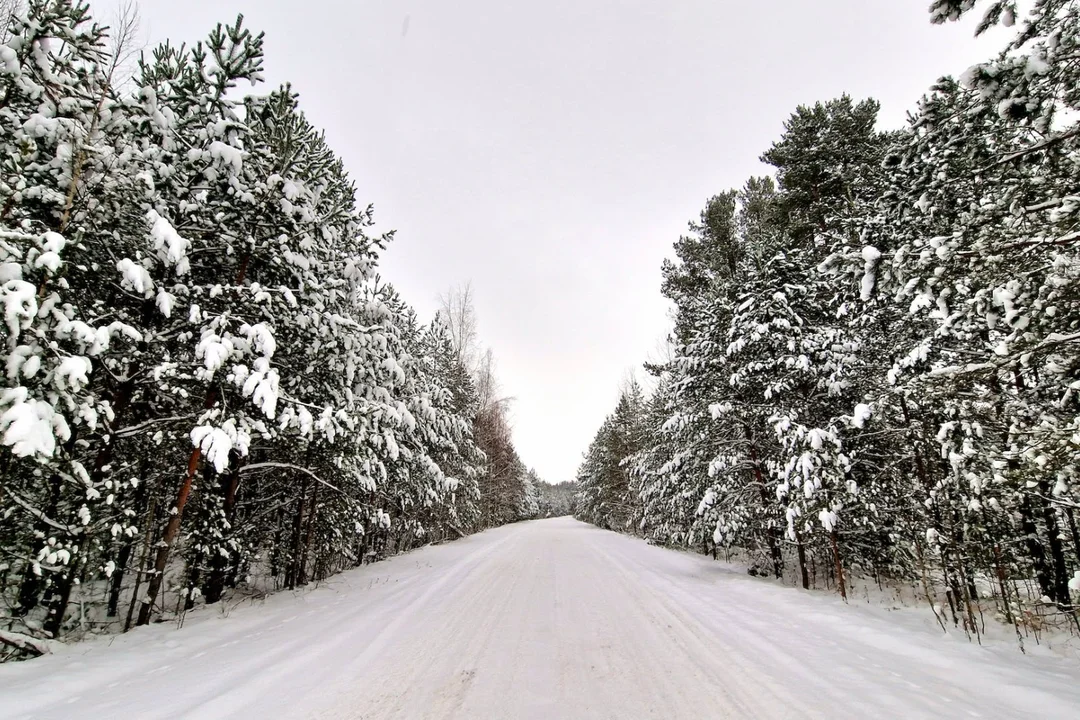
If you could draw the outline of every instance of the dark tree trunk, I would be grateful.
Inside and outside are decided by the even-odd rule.
[[[971,565],[971,559],[967,551],[970,546],[965,529],[965,524],[963,518],[958,512],[954,512],[952,518],[953,526],[956,530],[955,554],[957,561],[957,568],[962,577],[967,595],[972,599],[978,599],[978,592],[975,583]]]
[[[222,597],[230,569],[230,558],[219,551],[214,553],[211,562],[211,571],[204,590],[204,596],[207,604],[217,603]],[[223,502],[223,512],[225,519],[231,527],[234,522],[236,499],[240,478],[240,463],[236,462],[232,471],[229,475],[221,477],[221,489],[224,495]]]
[[[194,589],[200,585],[201,569],[205,560],[205,555],[201,550],[197,550],[191,560],[191,563],[188,569],[188,577],[185,589],[185,594],[183,600],[183,607],[184,611],[188,611],[194,608],[195,600]]]
[[[162,537],[162,542],[157,552],[153,569],[147,588],[147,596],[140,606],[137,625],[141,626],[149,623],[157,596],[161,588],[170,550],[179,533],[184,508],[188,500],[201,455],[201,450],[195,447],[189,457],[187,471],[179,490],[173,513],[170,517]]]
[[[125,569],[130,561],[134,545],[134,539],[129,537],[123,543],[117,556],[116,567],[110,580],[110,588],[107,606],[107,617],[116,617],[118,613],[118,606],[125,573]]]
[[[1077,525],[1072,507],[1066,507],[1065,511],[1071,533],[1071,537],[1073,542],[1073,550],[1078,562],[1080,562],[1080,532]]]
[[[150,555],[151,542],[153,535],[156,506],[154,497],[151,495],[146,522],[146,531],[144,541],[142,557],[137,568],[136,578],[129,605],[123,632],[127,632],[130,628],[141,585],[148,566]]]
[[[185,475],[178,492],[176,504],[167,524],[155,560],[154,569],[148,584],[147,595],[140,608],[137,625],[144,625],[148,624],[163,581],[163,577],[171,548],[179,533],[184,509],[189,498],[201,456],[201,449],[197,447],[190,452]],[[216,404],[217,394],[215,388],[209,388],[204,399],[204,409],[208,410]]]
[[[300,560],[298,576],[299,576],[298,584],[303,585],[307,580],[307,563],[311,548],[317,516],[317,502],[319,490],[319,483],[315,482],[313,486],[311,499],[309,505],[307,527]]]
[[[803,589],[809,589],[810,585],[806,559],[806,553],[805,546],[801,538],[801,535],[796,529],[795,534],[797,546],[797,552],[801,581]]]
[[[1002,566],[1000,548],[995,544],[993,548],[996,572],[1002,599],[1002,606],[1006,619],[1010,624],[1014,623],[1012,612],[1010,605],[1010,595],[1007,588],[1007,584],[1004,570]]]
[[[107,617],[116,617],[118,613],[118,606],[126,571],[135,547],[135,540],[133,535],[126,535],[116,558],[116,566],[110,581],[110,588],[107,606]],[[147,491],[147,484],[144,479],[146,475],[146,466],[144,461],[140,469],[140,481],[136,489],[133,501],[136,508],[141,508],[146,499]]]
[[[830,539],[834,558],[836,574],[839,592],[845,601],[847,600],[847,593],[843,570],[842,562],[838,547],[838,539],[837,532],[834,530],[830,532]]]
[[[66,573],[57,579],[50,595],[46,617],[43,626],[43,630],[50,637],[55,638],[59,636],[69,600],[77,568],[74,566],[78,561],[73,557]]]
[[[283,546],[284,524],[284,514],[283,509],[279,507],[275,514],[275,528],[273,545],[270,556],[270,572],[272,577],[276,578],[282,572],[282,558],[281,549]]]
[[[25,571],[19,588],[17,604],[14,611],[17,616],[24,616],[28,614],[38,605],[44,584],[44,579],[33,571],[32,567],[28,565]]]
[[[763,477],[758,459],[757,449],[749,428],[746,428],[746,436],[750,446],[751,460],[754,474],[759,490],[763,508],[768,519],[771,501]],[[768,547],[773,566],[774,576],[779,579],[783,577],[783,560],[780,545],[780,534],[777,528],[772,527],[770,523],[765,532]]]
[[[1039,537],[1032,510],[1030,495],[1024,494],[1020,507],[1021,521],[1021,526],[1028,552],[1031,558],[1037,581],[1042,595],[1055,599],[1056,591],[1051,576],[1051,572],[1047,563],[1045,549]]]
[[[32,565],[28,564],[24,571],[23,579],[20,585],[17,604],[14,610],[17,616],[25,616],[39,604],[42,591],[45,587],[45,578],[34,571]],[[53,517],[56,513],[60,496],[61,478],[57,475],[53,475],[50,479],[50,489],[49,500],[43,514],[47,517]],[[50,526],[40,519],[35,522],[34,527],[35,534],[46,535],[50,530]]]
[[[970,567],[962,567],[967,583],[967,591],[970,597],[975,600],[979,600],[979,596],[973,573]]]
[[[297,500],[296,509],[293,519],[293,524],[291,536],[291,544],[292,550],[285,579],[285,588],[295,588],[299,583],[301,546],[304,510],[308,481],[306,473],[301,482],[300,494]]]
[[[1071,607],[1070,591],[1068,586],[1069,578],[1064,552],[1064,547],[1060,536],[1061,532],[1057,517],[1057,513],[1051,501],[1044,499],[1049,497],[1049,485],[1044,481],[1039,485],[1042,498],[1043,517],[1047,528],[1048,544],[1052,561],[1053,573],[1052,585],[1055,593],[1050,597],[1062,608]]]
[[[82,563],[82,559],[88,544],[85,536],[79,548],[69,561],[67,571],[58,580],[52,590],[49,606],[43,629],[49,636],[54,638],[59,636],[70,600],[71,592]]]

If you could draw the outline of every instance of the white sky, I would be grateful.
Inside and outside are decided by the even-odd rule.
[[[399,237],[383,258],[383,272],[426,319],[434,312],[440,291],[471,280],[484,344],[494,349],[504,390],[514,398],[515,441],[522,459],[551,483],[571,479],[594,432],[617,399],[619,382],[653,354],[670,326],[659,290],[661,261],[708,197],[765,171],[756,159],[780,134],[783,122],[797,105],[848,94],[881,100],[883,126],[899,126],[920,95],[940,74],[956,74],[997,51],[1000,39],[972,41],[972,25],[931,26],[926,11],[929,0],[745,0],[547,0],[529,3],[500,0],[141,0],[144,28],[150,40],[196,41],[219,21],[232,22],[241,11],[249,28],[266,31],[266,84],[292,83],[310,120],[323,129],[358,185],[360,203],[374,203],[379,230],[397,229]],[[111,5],[97,0],[97,15],[107,20]]]

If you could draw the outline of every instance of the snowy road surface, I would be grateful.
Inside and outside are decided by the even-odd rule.
[[[424,549],[348,573],[311,592],[277,594],[261,604],[233,608],[228,617],[215,608],[192,614],[183,630],[163,624],[108,641],[97,640],[36,661],[0,666],[0,718],[425,718],[873,718],[1080,718],[1080,668],[1072,661],[1051,656],[1027,657],[1008,647],[988,649],[932,633],[919,613],[842,605],[837,599],[756,580],[703,557],[669,551],[564,518],[512,525],[441,546]]]

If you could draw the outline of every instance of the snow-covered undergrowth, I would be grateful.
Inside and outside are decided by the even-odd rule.
[[[974,625],[965,622],[964,608],[951,602],[947,592],[934,592],[928,599],[924,588],[901,580],[873,576],[858,572],[848,572],[845,578],[848,605],[866,606],[901,614],[905,617],[904,623],[921,627],[925,631],[942,634],[953,639],[1000,647],[1010,647],[1024,653],[1049,653],[1080,661],[1080,635],[1070,614],[1064,613],[1053,603],[1040,602],[1035,578],[1030,578],[1019,584],[1024,594],[1025,613],[1010,620],[1002,613],[994,596],[994,578],[978,577],[972,603],[976,621]],[[800,583],[799,568],[794,558],[787,558],[780,578],[772,577],[772,569],[762,564],[761,559],[736,548],[718,549],[716,557],[712,558],[712,549],[704,553],[700,548],[666,545],[667,549],[710,557],[722,567],[735,573],[744,573],[760,582],[797,589]],[[834,575],[829,567],[811,566],[810,591],[817,594],[837,594],[837,588]]]

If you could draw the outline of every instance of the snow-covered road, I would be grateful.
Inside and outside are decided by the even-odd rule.
[[[181,631],[171,624],[139,630],[110,642],[97,640],[33,662],[0,666],[0,718],[471,718],[931,718],[1080,718],[1080,667],[1069,659],[1023,656],[1012,648],[984,648],[930,632],[918,613],[842,605],[837,599],[757,580],[702,557],[657,548],[565,518],[512,525],[439,547],[430,547],[348,573],[311,592],[279,594],[258,605],[193,613]]]

